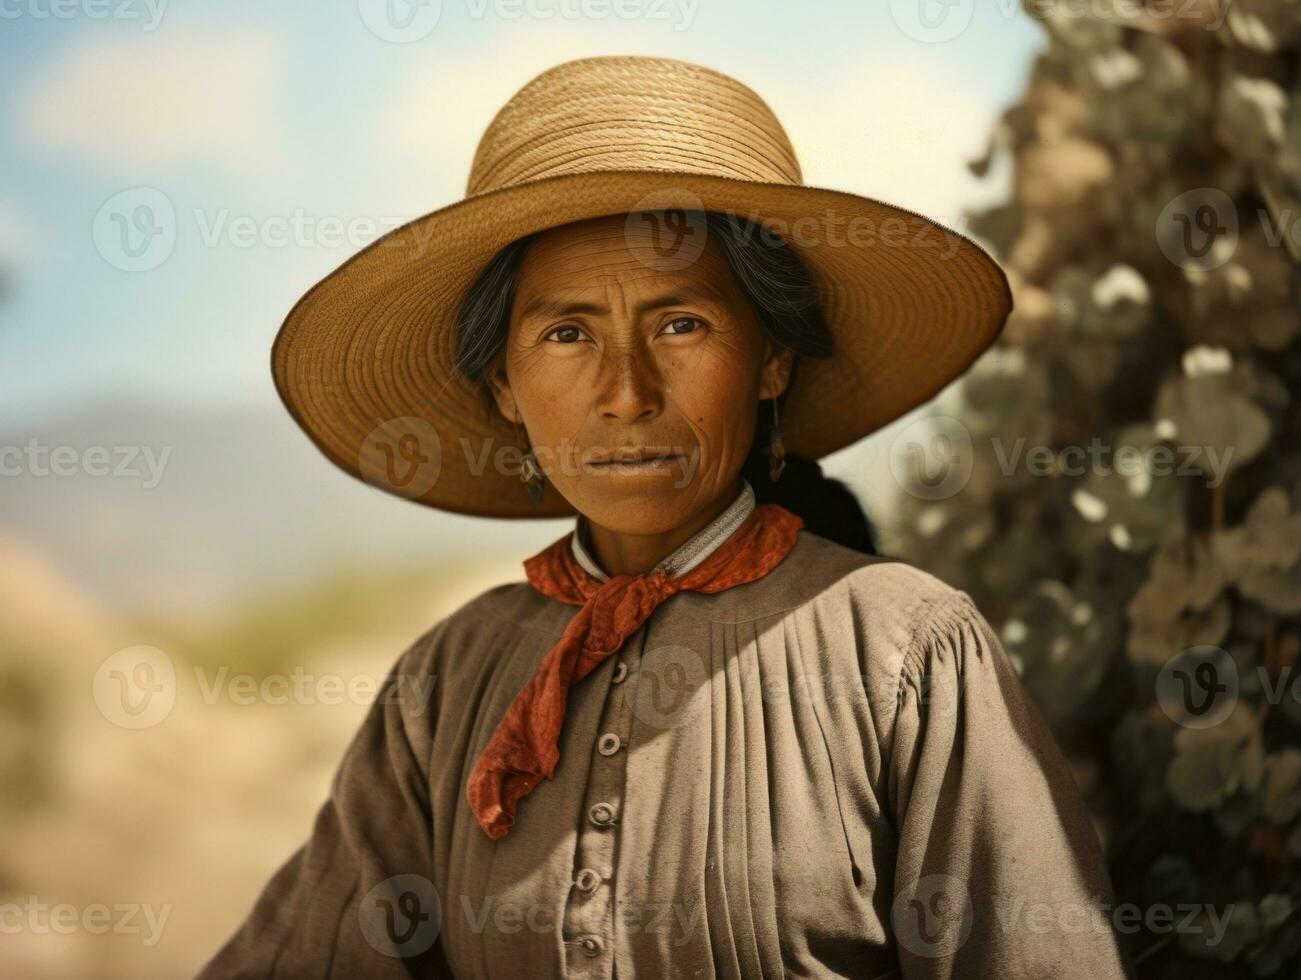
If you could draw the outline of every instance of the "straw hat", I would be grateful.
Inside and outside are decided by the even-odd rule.
[[[726,75],[681,61],[644,57],[600,57],[562,63],[531,80],[495,115],[474,156],[465,199],[411,221],[376,240],[314,286],[291,310],[274,343],[271,366],[279,394],[292,416],[327,457],[349,473],[391,493],[434,507],[467,514],[523,518],[573,515],[573,509],[551,488],[536,505],[518,477],[520,440],[514,426],[487,405],[475,385],[454,371],[457,313],[469,287],[499,249],[526,234],[593,217],[680,208],[734,213],[781,233],[800,254],[814,280],[840,353],[803,362],[781,412],[787,452],[814,459],[849,445],[930,398],[965,369],[995,338],[1013,307],[1010,290],[1001,268],[973,241],[914,212],[863,196],[804,186],[794,150],[776,116],[755,92]]]

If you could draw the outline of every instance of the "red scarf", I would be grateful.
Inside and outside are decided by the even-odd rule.
[[[513,824],[518,801],[544,779],[550,779],[559,760],[558,744],[570,686],[583,679],[645,622],[661,602],[682,589],[712,594],[762,578],[783,559],[795,543],[803,519],[778,504],[759,504],[743,523],[695,568],[676,578],[661,570],[642,575],[619,575],[602,583],[580,566],[572,555],[571,532],[523,563],[530,583],[542,594],[580,608],[557,643],[544,655],[531,679],[511,704],[469,776],[467,793],[471,807],[489,838],[502,839]]]

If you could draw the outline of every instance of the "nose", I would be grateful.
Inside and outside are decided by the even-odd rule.
[[[633,344],[620,349],[607,351],[602,360],[597,408],[603,419],[630,424],[654,419],[663,409],[662,376],[652,353],[640,344]]]

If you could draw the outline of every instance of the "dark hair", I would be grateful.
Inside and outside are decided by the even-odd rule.
[[[791,381],[777,401],[779,414],[795,384],[802,358],[834,356],[835,341],[822,313],[815,284],[797,253],[780,235],[740,216],[709,212],[687,212],[694,228],[703,222],[707,235],[719,244],[734,280],[753,308],[764,335],[775,347],[795,352]],[[759,402],[754,441],[741,473],[754,489],[758,503],[777,503],[803,518],[807,530],[870,555],[877,553],[873,527],[855,495],[842,481],[825,476],[819,463],[787,452],[780,481],[770,480],[767,457],[773,410],[771,399]],[[509,319],[524,255],[534,236],[526,236],[504,247],[489,262],[466,295],[458,314],[456,371],[479,384],[491,412],[497,409],[486,382],[504,353],[509,330]]]

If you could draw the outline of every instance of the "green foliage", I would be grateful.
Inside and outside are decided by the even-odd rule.
[[[1020,102],[1007,110],[975,172],[984,173],[1000,153],[1012,158],[1013,197],[970,218],[1008,270],[1017,304],[1000,347],[977,364],[957,389],[955,415],[970,436],[970,474],[955,493],[938,497],[933,472],[903,495],[897,551],[970,592],[990,618],[1065,747],[1103,776],[1087,790],[1104,830],[1117,898],[1143,907],[1198,905],[1201,928],[1143,931],[1129,938],[1141,977],[1301,977],[1301,595],[1301,4],[1298,0],[1106,4],[1043,0],[1025,7],[1045,27],[1047,42]],[[1195,710],[1177,692],[1211,676],[1231,680]],[[1192,647],[1223,653],[1213,674]]]

